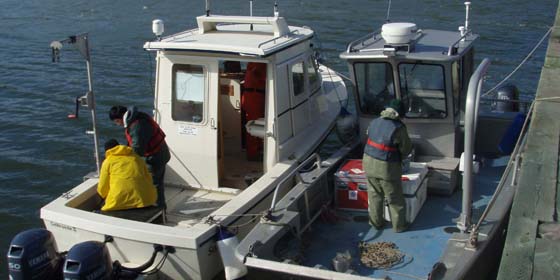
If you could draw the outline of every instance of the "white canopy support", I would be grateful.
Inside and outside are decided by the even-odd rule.
[[[275,37],[280,37],[285,35],[289,33],[289,28],[286,21],[283,17],[256,17],[236,16],[232,16],[213,15],[209,16],[201,16],[197,17],[197,21],[199,29],[199,33],[203,34],[208,32],[217,30],[216,26],[221,23],[236,24],[245,24],[266,25],[270,25],[272,28]]]

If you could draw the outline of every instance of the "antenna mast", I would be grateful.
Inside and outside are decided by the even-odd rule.
[[[459,26],[458,30],[459,29],[461,37],[462,38],[461,41],[465,41],[466,40],[466,36],[469,32],[469,26],[468,28],[469,22],[469,13],[471,2],[464,2],[466,11],[465,20],[465,25],[463,26]]]
[[[205,1],[206,5],[206,16],[210,16],[210,0],[207,0]]]
[[[278,1],[275,1],[274,6],[274,17],[279,17]]]
[[[254,16],[253,15],[253,0],[248,1],[250,2],[250,17]],[[253,24],[250,24],[250,30],[253,31]]]
[[[389,0],[386,17],[386,21],[387,23],[390,22],[390,14],[391,4],[392,4],[391,0]]]
[[[465,24],[464,29],[465,27],[465,33],[468,33],[469,31],[469,13],[471,2],[467,1],[468,2],[464,2],[466,10]]]

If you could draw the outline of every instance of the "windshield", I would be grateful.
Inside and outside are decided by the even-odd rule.
[[[405,105],[407,118],[446,118],[447,112],[445,93],[444,70],[443,66],[437,65],[414,63],[399,63],[400,89],[403,101]]]
[[[354,69],[359,99],[359,106],[362,113],[369,114],[379,115],[381,111],[385,108],[392,99],[395,99],[395,93],[392,68],[390,63],[378,62],[376,63],[354,63]]]

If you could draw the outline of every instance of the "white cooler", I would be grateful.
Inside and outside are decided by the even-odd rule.
[[[402,184],[406,205],[406,220],[409,224],[413,222],[427,198],[427,179],[428,168],[425,163],[411,162],[408,172],[402,176],[403,178]],[[388,207],[386,203],[385,210],[385,218],[387,221],[391,221]]]

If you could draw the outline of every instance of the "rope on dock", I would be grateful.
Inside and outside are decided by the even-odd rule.
[[[359,243],[360,253],[360,261],[366,266],[370,268],[376,268],[387,269],[392,267],[402,262],[404,258],[404,254],[398,250],[396,244],[392,242],[377,242],[371,243],[361,242]]]

